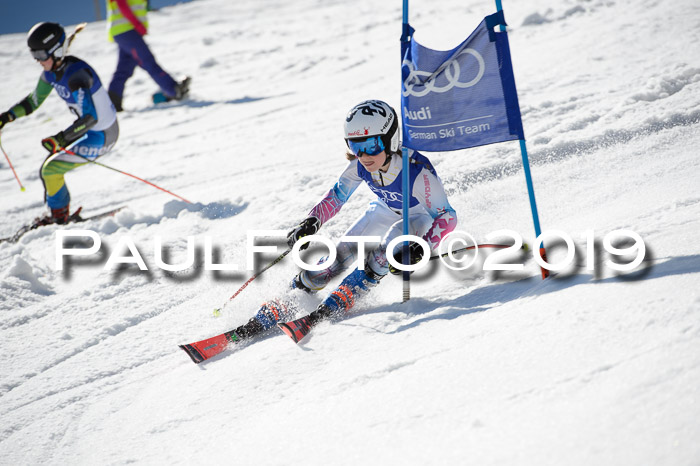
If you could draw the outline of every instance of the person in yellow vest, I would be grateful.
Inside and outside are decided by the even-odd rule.
[[[147,15],[147,0],[107,0],[107,22],[109,39],[117,44],[119,48],[118,64],[108,88],[109,95],[117,111],[123,111],[122,103],[125,85],[137,65],[144,69],[160,87],[162,92],[154,94],[154,102],[180,100],[187,96],[189,89],[189,77],[178,83],[159,65],[143,38],[147,31],[148,26]]]

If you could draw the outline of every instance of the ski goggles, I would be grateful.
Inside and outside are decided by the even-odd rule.
[[[38,50],[30,49],[30,52],[33,58],[38,61],[45,61],[54,56],[57,58],[61,58],[63,54],[63,44],[65,37],[65,32],[60,41],[55,44],[48,50],[40,49]]]
[[[38,61],[45,61],[49,59],[50,58],[50,54],[45,50],[30,50],[30,52],[33,58]]]
[[[347,140],[348,146],[353,153],[359,157],[361,153],[372,156],[376,156],[386,149],[380,136],[374,136],[374,137],[349,139]]]

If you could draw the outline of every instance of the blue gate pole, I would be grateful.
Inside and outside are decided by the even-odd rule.
[[[541,236],[541,230],[532,179],[526,145],[525,139],[519,139],[522,160],[526,181],[529,199],[533,220],[536,237]],[[546,263],[546,253],[543,242],[536,245],[537,252]],[[541,267],[542,279],[549,277],[549,270]],[[502,11],[502,4],[501,0],[495,0],[497,11]],[[507,28],[503,25],[500,25],[500,30],[504,32]]]
[[[497,11],[502,11],[502,4],[501,0],[495,0]],[[502,32],[506,31],[506,27],[504,25],[500,25],[499,28],[501,32]]]
[[[409,169],[409,157],[408,150],[402,146],[402,192],[403,232],[404,236],[409,234],[409,210],[411,191]],[[408,0],[403,0],[402,41],[408,41]],[[403,283],[403,303],[410,299],[410,271],[402,271]],[[402,264],[409,264],[409,241],[405,241],[403,245]],[[403,117],[399,122],[403,131]],[[403,114],[401,107],[397,116]],[[391,254],[391,251],[386,252]]]
[[[523,165],[529,198],[530,206],[532,214],[535,232],[537,237],[541,236],[541,231],[539,219],[534,190],[525,140],[519,140]],[[546,262],[546,252],[543,243],[540,242],[535,246],[539,249],[533,253],[538,253],[542,259]],[[549,277],[549,270],[541,267],[542,279]]]

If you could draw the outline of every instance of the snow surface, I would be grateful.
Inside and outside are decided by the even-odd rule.
[[[141,69],[128,84],[118,146],[102,162],[150,180],[196,203],[194,207],[123,175],[93,165],[67,174],[74,202],[90,214],[127,204],[116,217],[67,228],[98,231],[103,244],[101,256],[73,259],[62,272],[55,266],[55,226],[30,232],[18,244],[0,244],[0,464],[184,464],[225,461],[240,464],[363,464],[700,465],[700,190],[700,47],[700,5],[694,0],[577,0],[505,2],[513,59],[543,231],[560,229],[576,240],[579,264],[544,282],[531,258],[521,272],[448,271],[443,265],[414,275],[411,302],[400,304],[401,280],[391,275],[355,313],[339,323],[321,325],[298,347],[280,333],[231,350],[197,367],[176,345],[219,334],[247,321],[261,303],[281,292],[298,269],[287,259],[257,279],[216,317],[211,314],[253,273],[245,269],[247,231],[291,228],[327,190],[345,165],[341,125],[348,109],[365,98],[381,98],[398,107],[401,2],[198,0],[153,12],[148,42],[166,70],[193,77],[192,100],[154,108],[148,101],[156,86]],[[504,227],[521,233],[530,244],[534,236],[517,141],[454,153],[430,154],[460,217],[460,228],[481,240]],[[45,155],[38,141],[66,127],[73,119],[56,95],[30,117],[11,123],[1,140],[27,190],[21,193],[3,157],[0,161],[0,236],[7,236],[44,211],[39,167]],[[458,44],[494,7],[484,0],[413,1],[410,16],[418,41],[444,50]],[[0,35],[0,110],[5,110],[32,90],[40,71],[25,49],[24,34]],[[647,246],[647,259],[637,272],[618,275],[607,264],[601,242],[607,233],[622,228],[638,232]],[[72,53],[89,61],[108,83],[117,59],[100,22],[91,24],[76,39]],[[170,274],[154,267],[154,236],[161,235],[174,264],[185,260],[188,236],[196,237],[198,266]],[[322,232],[335,239],[352,223],[373,196],[363,187]],[[131,265],[102,270],[109,254],[124,254],[123,238],[131,237],[151,269],[146,273]],[[220,262],[240,265],[239,272],[210,272],[200,266],[204,236],[212,237]],[[584,231],[594,230],[599,253],[595,271],[586,269]],[[565,257],[565,247],[550,245],[552,263]],[[259,267],[276,257],[265,253]]]

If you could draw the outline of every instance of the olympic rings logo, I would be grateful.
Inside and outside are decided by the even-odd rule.
[[[408,67],[410,72],[407,78],[403,83],[405,89],[402,93],[404,97],[411,95],[417,97],[421,97],[426,95],[431,92],[442,93],[447,92],[455,87],[462,88],[468,88],[477,84],[483,77],[485,70],[485,62],[481,54],[472,48],[466,48],[447,63],[444,67],[444,74],[448,81],[447,85],[440,87],[435,84],[435,77],[434,77],[423,83],[419,78],[431,77],[434,73],[416,70],[412,62],[408,60],[403,61],[402,66]],[[476,60],[478,64],[478,71],[473,79],[467,82],[458,81],[462,70],[458,61],[459,57],[466,54],[473,56]],[[421,90],[414,90],[416,86],[425,87]],[[435,76],[442,74],[442,71]]]

